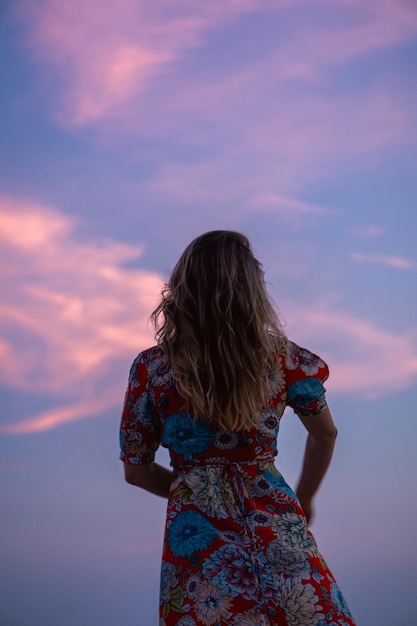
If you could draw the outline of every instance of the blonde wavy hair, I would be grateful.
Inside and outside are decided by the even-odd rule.
[[[203,234],[190,243],[179,259],[162,294],[161,302],[151,316],[156,332],[156,337],[173,369],[179,392],[195,415],[203,417],[216,427],[235,430],[246,429],[258,424],[260,410],[269,404],[274,392],[274,371],[277,366],[277,343],[284,341],[284,334],[266,290],[262,266],[253,254],[248,239],[242,234],[232,231],[217,230]]]

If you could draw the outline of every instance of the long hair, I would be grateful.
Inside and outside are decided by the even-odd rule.
[[[173,369],[179,393],[191,407],[194,414],[201,416],[217,427],[236,430],[246,429],[257,424],[260,410],[268,405],[274,392],[274,371],[277,365],[277,342],[283,341],[284,335],[266,290],[262,266],[253,254],[248,239],[239,232],[217,230],[203,234],[190,243],[178,261],[162,294],[161,302],[151,316],[156,332],[156,337]]]

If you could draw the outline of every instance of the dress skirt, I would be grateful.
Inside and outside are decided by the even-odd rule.
[[[160,626],[310,626],[317,625],[352,626],[354,622],[339,587],[319,551],[296,496],[271,461],[246,463],[209,463],[175,468],[168,506],[161,575],[160,608]]]

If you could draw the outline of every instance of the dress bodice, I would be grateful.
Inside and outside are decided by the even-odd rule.
[[[143,463],[152,461],[159,445],[168,448],[173,466],[193,465],[203,463],[237,463],[272,461],[277,453],[277,437],[281,418],[287,405],[291,406],[296,413],[307,415],[320,412],[325,406],[325,391],[323,383],[328,378],[328,368],[324,361],[309,351],[289,341],[278,349],[278,357],[274,383],[277,390],[268,407],[261,411],[258,426],[245,431],[220,430],[212,426],[203,418],[193,415],[187,408],[187,403],[178,392],[173,371],[169,366],[162,349],[157,345],[139,354],[132,365],[122,419],[121,439],[122,459],[131,463]]]

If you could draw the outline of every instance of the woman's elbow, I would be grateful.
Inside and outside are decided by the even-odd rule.
[[[328,433],[328,437],[334,440],[336,439],[338,434],[338,430],[336,426],[334,425],[329,429]]]
[[[336,426],[332,425],[334,426],[330,426],[320,433],[320,438],[324,441],[328,442],[329,443],[334,443],[337,437],[338,433]]]
[[[338,432],[336,427],[330,425],[325,428],[320,429],[319,431],[311,432],[309,434],[311,438],[317,445],[326,446],[326,447],[334,445]]]
[[[126,473],[125,471],[125,481],[129,484],[134,485],[136,484],[134,476],[129,473]]]

